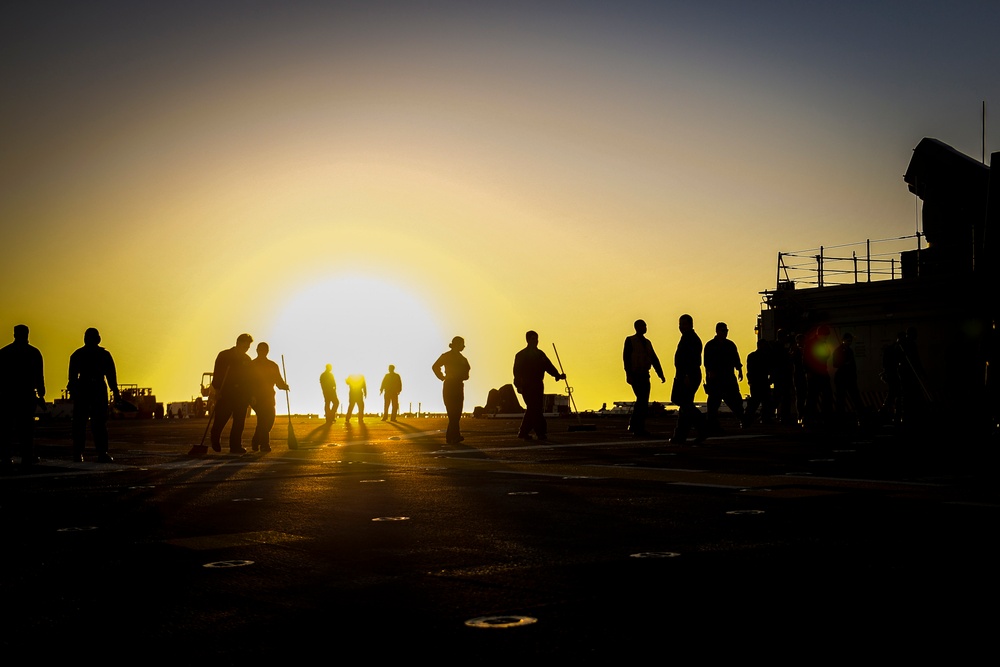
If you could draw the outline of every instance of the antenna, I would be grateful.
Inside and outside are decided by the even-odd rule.
[[[982,164],[986,165],[985,161],[986,149],[986,103],[984,99],[982,105]]]

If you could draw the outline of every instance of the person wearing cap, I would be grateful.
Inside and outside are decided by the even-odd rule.
[[[723,400],[741,424],[744,417],[743,399],[741,395],[738,382],[743,380],[743,367],[738,349],[734,342],[728,339],[728,325],[723,322],[717,322],[715,337],[704,345],[704,362],[707,397],[708,422],[711,429],[716,432],[722,431],[719,419],[719,410]]]
[[[252,393],[252,407],[257,416],[256,427],[252,437],[252,451],[270,452],[269,434],[274,424],[276,416],[275,401],[275,386],[286,392],[289,388],[282,376],[278,365],[267,357],[269,350],[269,346],[266,342],[262,342],[257,345],[257,357],[251,361]]]
[[[470,365],[467,359],[461,354],[465,347],[464,339],[459,336],[455,336],[449,345],[449,350],[439,356],[432,366],[432,370],[437,378],[443,382],[443,399],[448,417],[448,424],[445,441],[449,444],[457,444],[465,439],[460,432],[460,420],[464,403],[464,383],[469,377]]]
[[[396,423],[398,412],[398,397],[402,389],[401,377],[395,371],[395,365],[388,365],[388,372],[383,379],[380,388],[380,392],[384,397],[384,408],[382,421],[386,421],[390,419],[390,407],[391,409],[391,421]]]
[[[67,389],[73,402],[72,430],[73,460],[82,463],[88,420],[99,462],[114,462],[108,451],[108,393],[109,387],[116,403],[120,400],[115,363],[109,351],[99,345],[101,337],[97,328],[88,328],[84,335],[84,346],[72,353],[69,363],[69,378]]]
[[[0,371],[3,375],[0,386],[0,466],[11,466],[12,441],[19,442],[22,467],[30,467],[38,462],[33,442],[36,404],[40,403],[44,406],[45,392],[42,355],[38,349],[28,344],[29,329],[26,325],[21,324],[14,326],[14,341],[0,350]]]
[[[702,378],[701,366],[703,345],[694,328],[692,315],[684,314],[679,317],[678,326],[681,336],[674,355],[675,374],[671,392],[671,402],[678,406],[678,416],[673,437],[669,440],[673,444],[684,444],[689,430],[693,427],[696,431],[695,441],[699,443],[704,440],[705,434],[704,416],[694,404],[694,398]]]
[[[242,445],[242,435],[252,394],[252,377],[251,360],[247,353],[254,339],[248,334],[244,333],[238,336],[235,346],[219,353],[215,362],[212,383],[217,395],[214,420],[211,430],[211,445],[213,450],[217,452],[221,451],[221,435],[226,424],[232,418],[232,424],[229,435],[229,453],[243,454],[247,451]]]
[[[336,381],[332,371],[332,364],[327,364],[324,371],[320,376],[319,380],[324,398],[324,412],[327,424],[335,422],[339,403],[337,392]]]
[[[628,428],[629,432],[632,436],[647,436],[645,421],[648,414],[648,403],[651,391],[649,372],[651,368],[655,371],[661,382],[665,383],[665,377],[659,360],[650,341],[645,336],[648,325],[641,319],[634,321],[635,334],[626,338],[623,347],[623,360],[627,383],[630,385],[635,395],[635,401]]]
[[[345,425],[349,425],[355,407],[358,407],[358,424],[364,424],[364,405],[367,394],[367,386],[365,377],[361,374],[352,374],[346,378],[345,382],[348,386],[348,408],[345,415]]]

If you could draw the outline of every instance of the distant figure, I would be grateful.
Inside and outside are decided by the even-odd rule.
[[[0,430],[0,466],[9,467],[12,462],[12,441],[20,444],[21,465],[28,468],[39,462],[33,447],[35,405],[41,403],[43,407],[45,392],[42,355],[38,349],[28,344],[29,329],[26,325],[21,324],[14,326],[14,341],[0,350]]]
[[[358,424],[364,424],[364,404],[367,393],[367,388],[366,381],[363,375],[356,374],[348,377],[345,381],[349,388],[349,406],[345,418],[345,424],[349,424],[355,406],[358,406]]]
[[[769,346],[767,341],[759,338],[755,351],[748,354],[746,360],[746,377],[750,393],[744,416],[744,425],[750,425],[759,406],[761,414],[761,422],[765,424],[772,423],[775,410],[772,401],[771,385],[772,379],[772,354],[774,350]]]
[[[789,351],[792,368],[794,395],[797,422],[801,424],[805,420],[808,392],[808,369],[804,357],[805,335],[796,333]]]
[[[919,355],[917,344],[917,329],[913,325],[907,328],[906,335],[901,345],[902,354],[899,364],[901,398],[902,396],[902,420],[912,423],[919,420],[921,410],[931,398],[924,383],[924,370]]]
[[[644,337],[648,326],[640,319],[634,322],[635,334],[625,339],[623,351],[623,362],[627,382],[631,387],[635,395],[635,401],[628,428],[631,435],[636,436],[648,435],[645,424],[648,413],[648,403],[651,390],[651,383],[649,375],[650,368],[654,369],[661,382],[665,382],[665,377],[659,360],[650,341]]]
[[[432,370],[437,378],[443,382],[443,398],[448,418],[448,424],[446,438],[447,444],[457,444],[465,439],[460,432],[460,422],[464,401],[464,382],[468,379],[471,368],[468,361],[461,353],[465,346],[464,338],[456,336],[449,345],[450,350],[439,356],[432,366]]]
[[[253,339],[249,334],[244,333],[238,336],[235,346],[219,353],[215,362],[212,385],[216,392],[216,406],[215,419],[211,429],[211,444],[214,451],[221,452],[221,434],[227,422],[232,418],[232,425],[229,435],[229,453],[243,454],[247,451],[242,445],[242,435],[252,394],[252,382],[251,359],[247,354]]]
[[[324,398],[324,412],[327,424],[334,423],[339,405],[339,401],[337,396],[336,383],[332,370],[332,365],[327,364],[319,379]]]
[[[794,342],[794,337],[784,330],[778,329],[776,336],[776,341],[769,344],[769,350],[771,381],[773,385],[772,400],[769,417],[775,413],[779,421],[785,425],[794,425],[797,419],[797,414],[793,412],[795,397],[795,370],[793,358]]]
[[[722,402],[724,402],[742,424],[744,409],[738,382],[743,380],[743,367],[737,347],[728,337],[728,327],[723,321],[716,324],[716,336],[704,345],[704,362],[706,382],[708,421],[710,428],[717,432],[721,430],[718,412]]]
[[[282,390],[290,389],[282,377],[278,364],[267,358],[270,346],[265,342],[260,342],[257,347],[257,357],[251,361],[252,393],[252,405],[257,417],[257,423],[252,439],[252,451],[270,452],[269,435],[276,418],[275,399],[275,386]]]
[[[398,397],[402,389],[401,377],[395,371],[395,365],[388,365],[388,372],[383,378],[380,388],[380,393],[384,398],[384,408],[382,421],[386,421],[390,419],[390,407],[391,409],[391,421],[396,423],[398,411]]]
[[[701,364],[703,346],[701,340],[695,332],[693,326],[693,318],[685,313],[679,319],[679,328],[681,335],[674,358],[675,372],[671,394],[671,402],[678,406],[679,412],[674,434],[670,441],[673,444],[683,444],[690,429],[694,427],[696,431],[696,442],[701,442],[705,436],[704,416],[694,404],[694,397],[702,379]]]
[[[897,422],[901,415],[902,398],[900,366],[904,361],[904,355],[903,346],[905,342],[906,334],[901,331],[893,342],[884,347],[882,353],[882,370],[879,376],[887,386],[886,396],[879,413],[882,417],[893,422]]]
[[[829,369],[829,364],[833,346],[830,341],[830,329],[828,325],[821,324],[807,334],[803,342],[803,365],[806,372],[807,393],[804,407],[803,426],[817,426],[827,419],[832,411],[833,400]]]
[[[88,419],[99,462],[109,463],[114,461],[108,451],[108,392],[109,386],[115,402],[120,400],[115,364],[110,352],[99,346],[101,336],[96,328],[88,328],[84,335],[84,346],[72,353],[69,363],[69,380],[67,388],[73,401],[72,431],[73,451],[73,461],[82,462]]]
[[[846,419],[847,403],[849,400],[852,408],[857,418],[861,416],[863,405],[858,386],[858,376],[856,360],[852,346],[854,336],[849,332],[843,334],[841,344],[834,350],[831,360],[833,372],[834,393],[837,415],[843,423]]]
[[[527,345],[515,355],[513,367],[513,382],[516,389],[523,397],[526,408],[517,437],[526,440],[532,440],[531,431],[541,440],[547,439],[547,427],[543,412],[544,396],[544,377],[546,373],[552,375],[557,381],[565,379],[565,375],[558,372],[545,353],[538,348],[538,333],[529,330],[525,335]]]

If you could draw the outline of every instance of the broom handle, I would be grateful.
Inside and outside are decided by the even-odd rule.
[[[286,398],[286,411],[288,416],[289,424],[291,424],[289,390],[285,388]],[[281,357],[282,363],[282,369],[283,379],[287,387],[288,386],[287,379],[287,373],[285,367],[285,363],[284,356],[282,353]]]
[[[567,380],[565,390],[569,396],[574,413],[579,421],[580,417],[575,404],[575,400],[573,396],[573,390]],[[555,343],[553,343],[553,349],[559,365],[560,373],[565,376],[566,375],[557,350]]]

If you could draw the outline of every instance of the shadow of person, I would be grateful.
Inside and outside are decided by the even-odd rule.
[[[411,424],[402,423],[397,421],[398,422],[389,422],[388,425],[395,429],[409,433],[417,433],[422,431]]]
[[[305,439],[305,443],[300,443],[299,447],[321,447],[330,441],[330,422],[325,422],[307,433]]]
[[[345,429],[346,435],[345,442],[368,441],[368,429],[364,422],[362,422],[355,424],[348,422],[345,425]]]

